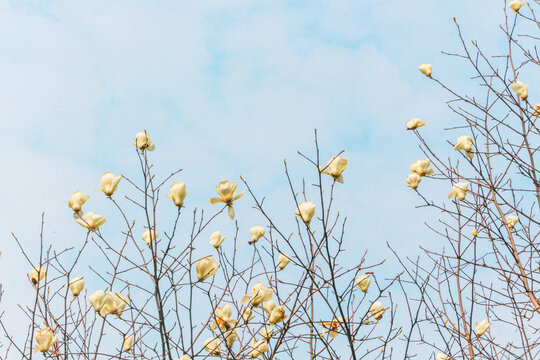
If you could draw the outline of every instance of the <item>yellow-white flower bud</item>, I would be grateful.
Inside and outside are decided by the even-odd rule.
[[[431,159],[427,158],[422,160],[417,160],[417,161],[410,164],[410,171],[411,173],[415,173],[421,176],[429,176],[433,174],[434,173],[434,169],[428,169],[431,165],[430,160]]]
[[[425,122],[420,122],[422,121],[418,118],[414,118],[407,122],[406,123],[407,130],[415,130],[420,127],[424,126],[427,123]]]
[[[278,267],[282,270],[290,263],[291,259],[286,255],[287,254],[281,253],[278,259]]]
[[[459,182],[452,186],[452,190],[449,192],[448,196],[449,200],[457,197],[459,200],[464,201],[468,190],[469,184],[470,183],[463,182]]]
[[[47,273],[45,268],[41,266],[36,266],[27,275],[29,279],[33,285],[37,285],[40,281],[44,279]]]
[[[520,81],[516,81],[516,82],[511,84],[511,89],[519,96],[521,100],[526,100],[528,97],[528,85],[525,84]]]
[[[340,183],[343,183],[343,179],[342,174],[346,169],[348,165],[348,161],[345,157],[339,156],[333,156],[328,162],[325,168],[320,167],[321,174],[326,174],[332,176],[334,180]]]
[[[212,246],[217,249],[220,247],[223,242],[225,238],[221,233],[220,231],[216,231],[211,234],[209,241]]]
[[[474,157],[474,151],[473,147],[474,141],[470,136],[464,135],[460,135],[462,136],[459,136],[455,145],[454,148],[457,151],[461,150],[465,151],[468,158],[471,159]]]
[[[152,152],[155,148],[155,144],[151,141],[149,136],[147,132],[146,131],[141,131],[137,132],[135,142],[134,140],[133,145],[142,151],[147,150]]]
[[[107,221],[104,216],[97,214],[92,213],[94,212],[88,212],[81,217],[82,212],[78,212],[73,215],[77,223],[91,231],[95,231]]]
[[[105,292],[102,290],[97,290],[88,297],[88,299],[90,303],[93,307],[96,312],[100,311],[102,307],[103,298],[105,297]]]
[[[81,292],[84,288],[85,282],[83,277],[77,276],[79,277],[73,277],[69,282],[69,287],[74,297],[77,297]]]
[[[269,324],[273,325],[282,322],[286,317],[285,307],[282,305],[276,307],[272,310],[268,320]]]
[[[170,189],[170,194],[166,196],[168,197],[166,198],[172,199],[176,206],[180,207],[182,206],[187,194],[186,189],[186,185],[182,182],[176,181],[171,184]]]
[[[216,260],[210,256],[208,256],[198,260],[196,263],[196,269],[197,277],[201,282],[216,274],[219,268],[217,260]]]
[[[35,332],[35,336],[36,344],[34,352],[47,352],[57,341],[57,337],[54,333],[49,327],[46,327],[41,330]]]
[[[157,240],[157,232],[153,229],[146,229],[143,233],[141,237],[146,243],[148,246],[152,246],[150,245]]]
[[[508,6],[512,9],[514,13],[518,13],[521,7],[523,7],[526,3],[525,1],[513,0],[509,2]]]
[[[369,310],[371,314],[376,320],[380,320],[383,316],[384,312],[385,314],[386,309],[379,301],[375,301],[371,306]]]
[[[418,186],[421,181],[421,176],[416,173],[410,173],[407,177],[406,181],[406,185],[411,188],[413,189],[417,189]]]
[[[257,225],[259,226],[255,226],[250,229],[251,238],[252,238],[251,242],[249,242],[250,245],[255,243],[265,234],[265,230],[263,226]]]
[[[129,352],[131,350],[133,342],[133,336],[131,335],[127,337],[124,337],[122,345],[122,347],[125,352]]]
[[[304,201],[299,204],[297,209],[296,211],[296,215],[302,219],[308,225],[315,214],[315,210],[316,206],[314,202],[310,201]]]
[[[72,210],[76,212],[81,211],[82,206],[89,198],[89,196],[85,194],[80,191],[74,191],[72,195],[68,202],[68,207],[72,209]]]
[[[371,280],[368,275],[361,275],[359,276],[358,276],[355,282],[356,287],[365,293],[367,292],[371,282]]]
[[[252,358],[256,358],[264,354],[269,349],[267,341],[264,339],[257,341],[256,343],[254,339],[253,338],[251,345],[252,350],[250,356]]]
[[[418,68],[424,75],[430,77],[432,73],[432,65],[430,64],[421,64]]]
[[[121,175],[116,176],[111,172],[107,172],[102,175],[100,180],[102,187],[102,188],[95,191],[102,191],[105,195],[110,196],[112,196],[117,189],[120,181],[122,177]]]
[[[513,229],[518,222],[519,221],[519,217],[514,215],[508,215],[506,218],[506,222],[509,228],[512,229]]]
[[[205,340],[204,345],[205,350],[211,355],[209,356],[220,356],[221,354],[221,345],[218,339],[218,338],[213,337]]]
[[[476,322],[475,326],[476,328],[476,333],[479,338],[481,336],[489,329],[490,325],[490,324],[487,319],[484,319],[479,322]]]

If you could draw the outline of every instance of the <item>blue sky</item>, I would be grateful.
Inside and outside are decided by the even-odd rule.
[[[435,75],[462,91],[467,89],[470,70],[457,60],[442,55],[440,50],[455,51],[460,47],[452,17],[456,16],[467,38],[477,39],[484,48],[496,53],[499,46],[495,33],[502,18],[503,1],[228,1],[183,2],[146,1],[0,1],[0,120],[3,130],[4,175],[0,179],[3,197],[1,273],[13,272],[14,276],[3,280],[6,304],[13,304],[31,289],[19,289],[28,269],[9,237],[14,231],[28,248],[35,247],[42,211],[46,212],[48,240],[60,247],[82,240],[81,228],[74,223],[66,203],[73,190],[92,192],[93,210],[107,215],[108,204],[93,193],[104,171],[134,175],[138,166],[131,143],[137,130],[147,129],[157,148],[152,156],[164,174],[177,168],[184,168],[181,178],[188,186],[188,207],[211,208],[207,201],[220,179],[237,180],[241,174],[261,194],[268,195],[270,205],[287,222],[285,211],[278,211],[289,198],[282,163],[286,157],[299,185],[306,166],[295,151],[313,153],[313,129],[318,129],[324,160],[344,149],[350,162],[338,198],[340,208],[350,219],[349,235],[350,261],[355,262],[355,254],[368,247],[375,258],[390,257],[385,240],[414,257],[419,245],[439,240],[425,229],[424,220],[434,221],[436,214],[413,207],[420,202],[404,184],[410,162],[423,157],[413,135],[404,131],[404,122],[415,116],[428,121],[423,135],[435,139],[456,120],[446,106],[447,96],[417,71],[418,64],[432,62]],[[237,209],[238,216],[251,219],[248,200]],[[434,195],[445,197],[448,189],[432,188]],[[445,138],[452,140],[460,134],[444,133]],[[440,148],[454,156],[442,141]],[[113,220],[106,224],[114,231]]]

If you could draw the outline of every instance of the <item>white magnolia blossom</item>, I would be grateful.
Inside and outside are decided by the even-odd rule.
[[[449,358],[446,354],[442,353],[438,353],[436,356],[436,360],[448,360]]]
[[[136,135],[136,139],[133,143],[133,145],[142,151],[147,150],[152,152],[155,148],[155,144],[151,141],[149,136],[146,130],[142,131],[138,131]]]
[[[358,276],[355,282],[356,287],[365,293],[367,292],[369,287],[371,283],[371,280],[368,275],[362,275]]]
[[[328,162],[326,167],[319,167],[320,173],[329,175],[334,178],[335,182],[343,183],[343,179],[342,174],[346,169],[348,165],[348,161],[345,157],[339,156],[333,156]]]
[[[410,171],[411,173],[415,173],[421,176],[429,176],[433,174],[434,173],[434,169],[428,169],[431,165],[430,159],[428,158],[422,160],[418,160],[410,164]]]
[[[415,130],[420,127],[424,126],[427,122],[423,122],[418,118],[412,118],[411,120],[406,122],[406,126],[407,130]]]
[[[91,231],[95,231],[107,221],[104,216],[90,212],[88,212],[81,217],[82,212],[76,212],[73,216],[77,223]]]
[[[259,226],[255,226],[251,227],[250,231],[251,237],[252,240],[249,243],[250,245],[255,243],[265,234],[265,230],[263,226],[257,225]]]
[[[222,307],[216,307],[214,311],[214,315],[215,319],[210,326],[211,330],[217,329],[218,327],[223,330],[230,328],[230,324],[231,318],[233,311],[231,305],[227,304]]]
[[[237,333],[235,328],[233,328],[231,329],[226,331],[225,334],[225,338],[226,342],[229,347],[232,347],[234,343],[238,338]]]
[[[157,232],[153,229],[146,229],[143,233],[141,237],[146,243],[148,246],[152,246],[150,245],[157,240]]]
[[[406,182],[406,186],[407,186],[415,190],[418,186],[421,181],[421,176],[416,173],[410,173],[407,177]]]
[[[528,97],[528,85],[525,84],[520,81],[515,82],[511,84],[511,89],[519,96],[521,100],[526,100]]]
[[[430,77],[432,73],[432,65],[430,64],[422,64],[418,66],[418,69],[426,76]]]
[[[225,238],[221,233],[220,231],[216,231],[211,234],[209,241],[212,246],[217,249],[218,248],[220,247],[223,242]]]
[[[457,197],[459,200],[464,201],[468,190],[469,184],[470,183],[464,182],[459,182],[452,186],[452,188],[448,195],[449,200]]]
[[[81,292],[84,288],[85,282],[83,277],[77,276],[78,277],[73,277],[69,282],[69,287],[74,297],[77,297]]]
[[[217,260],[210,256],[208,256],[198,260],[196,263],[196,269],[197,277],[201,282],[216,274],[219,268]]]
[[[251,307],[247,306],[242,313],[242,318],[243,318],[245,322],[247,322],[253,319],[256,315]]]
[[[97,191],[101,191],[107,196],[112,196],[117,189],[120,181],[122,177],[121,175],[116,176],[111,172],[107,172],[102,175],[100,180],[102,187],[101,189],[95,190]]]
[[[282,305],[276,307],[272,310],[268,320],[269,324],[273,325],[281,322],[287,317],[285,309],[286,308]]]
[[[169,191],[170,193],[171,194],[167,195],[167,198],[172,199],[175,205],[179,207],[183,207],[182,206],[187,194],[186,190],[186,186],[184,182],[176,181],[171,184]]]
[[[269,349],[268,344],[268,342],[264,339],[257,341],[256,342],[253,338],[252,341],[251,346],[252,350],[250,356],[252,358],[256,358],[264,354]]]
[[[385,314],[386,309],[379,301],[375,301],[371,306],[369,310],[369,311],[373,317],[377,320],[380,320],[383,316],[384,312]]]
[[[476,322],[475,326],[476,328],[476,333],[478,337],[482,336],[489,328],[491,324],[489,323],[487,319],[484,319],[479,322]]]
[[[82,206],[89,198],[89,196],[85,194],[80,191],[74,191],[70,199],[68,201],[68,207],[72,209],[73,211],[77,212],[81,211],[82,207]]]
[[[509,229],[513,229],[518,222],[519,221],[519,217],[515,215],[508,215],[506,218],[506,222],[509,228]]]
[[[316,206],[314,202],[310,201],[304,201],[299,204],[297,209],[296,211],[296,215],[302,219],[308,225],[315,214],[315,210]]]
[[[98,312],[102,316],[106,316],[112,314],[119,316],[121,316],[126,306],[129,301],[129,298],[120,293],[116,292],[105,292],[102,290],[97,290],[89,296],[88,300],[93,307],[96,312]]]
[[[239,199],[243,196],[245,192],[243,190],[240,194],[236,195],[237,190],[237,186],[236,182],[230,182],[227,180],[222,180],[216,188],[219,198],[214,197],[209,199],[209,202],[212,204],[224,203],[228,208],[228,215],[230,219],[234,219],[235,215],[233,206],[233,202]]]
[[[244,304],[248,302],[253,306],[257,306],[264,302],[271,300],[273,296],[273,290],[267,287],[260,282],[257,282],[252,289],[252,296],[246,295],[242,298],[241,304]]]
[[[124,337],[122,345],[122,347],[125,352],[129,352],[131,350],[133,342],[133,336],[131,335],[127,337]]]
[[[521,7],[523,7],[526,3],[525,1],[513,0],[509,2],[508,6],[512,9],[514,13],[518,13]]]
[[[57,337],[53,331],[49,327],[45,327],[35,333],[36,346],[35,347],[34,352],[47,352],[57,341]]]
[[[460,135],[462,136],[459,136],[455,145],[454,148],[457,152],[461,150],[466,152],[466,156],[471,160],[474,156],[474,151],[473,147],[474,141],[470,136],[464,135]]]
[[[281,253],[278,259],[278,267],[282,270],[289,264],[291,260],[287,254]]]
[[[477,229],[473,229],[471,232],[471,234],[474,238],[475,237],[478,235],[478,231]]]
[[[276,305],[274,301],[272,300],[268,300],[270,301],[265,302],[262,308],[267,314],[270,314],[275,307],[276,309]]]
[[[44,279],[47,273],[45,268],[41,266],[36,266],[27,274],[28,278],[31,282],[33,285],[37,285],[40,281]]]
[[[260,331],[261,336],[266,340],[268,341],[273,335],[274,331],[273,329],[265,326],[263,326]]]
[[[205,350],[211,355],[209,356],[220,356],[221,354],[221,345],[218,338],[214,337],[205,340],[204,345]]]

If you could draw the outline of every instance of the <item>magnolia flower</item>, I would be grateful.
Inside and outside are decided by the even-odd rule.
[[[119,317],[121,316],[129,300],[129,298],[120,293],[107,292],[101,299],[101,307],[99,311],[101,316],[106,316],[112,314],[116,315]]]
[[[432,71],[432,65],[430,64],[421,64],[418,68],[423,74],[429,77],[431,77]]]
[[[177,181],[176,181],[171,184],[170,189],[170,194],[166,196],[168,197],[166,198],[172,199],[176,206],[181,207],[187,194],[186,191],[186,187],[185,183]]]
[[[263,226],[257,225],[259,226],[255,226],[250,229],[250,232],[252,240],[253,241],[249,242],[250,245],[255,243],[265,234],[265,230]]]
[[[221,233],[220,231],[216,231],[211,234],[209,241],[212,246],[217,249],[218,248],[220,247],[225,238]]]
[[[32,269],[27,275],[29,279],[33,285],[37,285],[40,281],[44,279],[47,273],[45,268],[41,266],[37,266]]]
[[[521,7],[522,7],[527,3],[524,1],[513,0],[509,3],[508,7],[512,9],[514,13],[518,13]]]
[[[262,308],[267,314],[270,314],[272,311],[276,306],[275,302],[272,300],[268,300],[270,301],[265,302]]]
[[[256,340],[252,339],[251,347],[252,349],[251,354],[251,358],[256,358],[260,356],[265,353],[269,349],[267,341],[264,339],[260,340],[256,342],[254,341]]]
[[[490,324],[487,319],[483,319],[482,321],[478,322],[475,323],[476,329],[476,333],[478,337],[482,336],[488,329],[490,326]]]
[[[107,172],[102,175],[102,176],[100,180],[102,187],[102,188],[95,191],[102,191],[105,195],[110,196],[112,196],[115,191],[117,190],[118,186],[119,183],[122,177],[121,175],[117,176],[116,176],[111,172]]]
[[[420,127],[424,126],[427,122],[420,122],[422,121],[418,118],[414,118],[407,122],[406,123],[407,130],[415,130]]]
[[[143,233],[141,237],[146,243],[150,247],[152,243],[157,240],[157,232],[153,229],[146,229]]]
[[[286,318],[285,307],[282,305],[276,307],[272,310],[268,320],[269,324],[273,325],[281,322]]]
[[[216,188],[219,198],[214,197],[209,199],[209,202],[212,204],[225,203],[228,208],[228,215],[230,219],[234,219],[235,213],[232,205],[234,201],[238,200],[244,195],[244,191],[237,195],[236,196],[237,186],[236,182],[230,182],[227,180],[222,180]]]
[[[316,206],[314,202],[310,201],[304,201],[299,204],[297,209],[296,211],[296,215],[302,219],[308,225],[315,214],[315,210]]]
[[[219,338],[212,337],[214,338],[209,338],[205,340],[204,345],[205,351],[209,352],[210,356],[220,356],[221,352],[221,345],[218,339]]]
[[[463,182],[459,182],[452,186],[452,190],[449,192],[448,197],[450,199],[457,198],[462,201],[465,200],[466,195],[468,190],[469,183]]]
[[[438,353],[436,356],[436,360],[447,360],[449,359],[447,355],[443,353]]]
[[[223,330],[230,328],[229,323],[233,310],[231,306],[232,305],[227,304],[222,307],[216,307],[214,311],[215,320],[212,323],[210,328],[213,330],[217,329],[218,327]]]
[[[36,345],[34,352],[47,352],[51,347],[51,346],[57,342],[57,337],[54,333],[49,327],[46,327],[41,330],[36,331],[35,335]]]
[[[321,322],[321,325],[325,326],[324,327],[324,329],[321,335],[324,335],[327,329],[329,330],[329,337],[333,338],[337,337],[339,328],[341,323],[343,322],[342,318],[335,318],[330,322]]]
[[[97,231],[98,228],[103,225],[106,221],[105,217],[101,215],[95,214],[92,212],[88,212],[81,217],[82,212],[78,212],[73,215],[77,223],[91,231]]]
[[[102,305],[102,301],[106,293],[102,290],[97,290],[88,297],[88,299],[90,303],[93,307],[96,312],[100,312]]]
[[[526,85],[520,81],[516,81],[510,85],[512,90],[523,100],[526,100],[528,97],[528,85]]]
[[[534,107],[534,111],[533,116],[537,116],[540,115],[540,104],[537,103]]]
[[[384,312],[385,314],[386,309],[379,301],[375,301],[371,306],[369,310],[371,314],[376,320],[380,320],[383,316]]]
[[[69,282],[69,287],[74,297],[76,297],[80,294],[84,287],[85,283],[84,278],[80,276],[72,278]]]
[[[291,259],[286,255],[287,254],[281,253],[278,259],[278,267],[282,270],[290,263]]]
[[[210,256],[208,256],[198,260],[196,263],[196,267],[197,277],[201,282],[216,274],[219,268],[217,260],[216,260]]]
[[[247,295],[244,296],[240,304],[244,304],[249,301],[252,306],[257,306],[264,302],[271,300],[273,296],[273,290],[267,287],[260,282],[257,282],[252,289],[252,294],[251,298]]]
[[[125,352],[129,352],[131,349],[133,342],[133,336],[131,335],[127,337],[124,337],[122,345],[123,349]]]
[[[508,215],[506,218],[506,222],[508,226],[509,229],[513,229],[519,220],[519,217],[514,215]]]
[[[245,322],[247,322],[251,320],[255,317],[256,314],[254,313],[252,308],[250,307],[246,307],[244,311],[242,313],[242,318],[243,318]]]
[[[272,328],[268,328],[265,326],[261,328],[260,333],[263,338],[268,341],[273,335],[274,332]]]
[[[473,148],[474,140],[470,137],[466,135],[462,135],[460,136],[459,136],[455,145],[454,148],[457,151],[461,150],[465,151],[468,158],[471,159],[474,157],[474,150]]]
[[[407,181],[407,186],[412,188],[412,189],[416,190],[418,186],[421,181],[421,176],[416,173],[411,173],[407,176],[406,183]]]
[[[183,355],[179,358],[176,360],[191,360],[191,357],[189,355],[185,354]]]
[[[473,237],[476,237],[478,235],[478,231],[477,229],[473,229],[471,233]]]
[[[345,157],[339,156],[335,156],[330,159],[325,168],[318,167],[322,174],[326,174],[332,176],[334,180],[340,183],[343,183],[343,179],[342,174],[346,169],[348,165],[348,161]]]
[[[367,292],[370,285],[371,281],[368,275],[360,275],[362,276],[358,276],[355,283],[356,287],[365,293]]]
[[[429,168],[431,164],[429,158],[427,158],[423,160],[417,160],[417,161],[410,164],[410,171],[411,173],[415,173],[421,176],[429,176],[433,174],[435,170]]]
[[[81,211],[82,206],[89,198],[89,196],[85,194],[80,191],[74,191],[72,195],[68,202],[68,207],[72,209],[72,210],[76,212]]]
[[[151,141],[149,136],[145,129],[144,131],[138,131],[136,135],[136,139],[133,143],[134,147],[135,146],[142,151],[147,150],[152,152],[155,148],[155,144]]]
[[[232,347],[234,343],[238,338],[237,334],[236,329],[232,329],[225,332],[225,338],[226,342],[229,347]]]

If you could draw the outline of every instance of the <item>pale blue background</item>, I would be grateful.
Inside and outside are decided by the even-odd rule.
[[[451,17],[456,16],[467,38],[474,38],[487,50],[495,53],[505,45],[497,42],[498,24],[503,21],[504,1],[399,1],[184,1],[0,1],[0,119],[3,134],[2,199],[0,272],[5,293],[2,308],[11,308],[32,292],[26,281],[27,266],[10,239],[13,230],[27,247],[36,251],[41,212],[46,211],[47,241],[60,248],[81,242],[85,233],[73,220],[66,201],[74,190],[81,190],[93,196],[86,207],[111,219],[104,227],[114,235],[120,230],[103,195],[94,193],[103,171],[135,175],[138,164],[131,143],[137,130],[147,129],[157,148],[151,155],[163,176],[177,167],[185,170],[178,179],[188,183],[187,207],[212,208],[207,201],[219,180],[246,178],[259,194],[266,194],[278,220],[287,223],[294,213],[282,169],[282,159],[287,158],[298,187],[306,167],[295,151],[313,153],[313,129],[318,128],[324,161],[343,149],[350,163],[336,197],[343,214],[349,216],[347,246],[350,264],[368,247],[373,261],[384,258],[394,261],[384,244],[387,240],[404,253],[415,256],[419,246],[441,241],[425,229],[424,220],[435,221],[437,213],[413,208],[420,200],[404,185],[410,162],[423,157],[412,133],[405,131],[405,121],[417,116],[429,123],[420,131],[450,156],[457,156],[444,140],[453,141],[460,133],[441,133],[457,121],[444,102],[450,98],[418,71],[418,64],[432,62],[435,75],[459,90],[468,90],[470,69],[456,59],[441,55],[441,50],[456,52],[461,46]],[[238,219],[254,219],[247,196],[237,208]],[[443,199],[449,189],[433,187],[426,180],[421,185]],[[400,269],[390,266],[388,276]],[[244,228],[256,221],[244,220]]]

